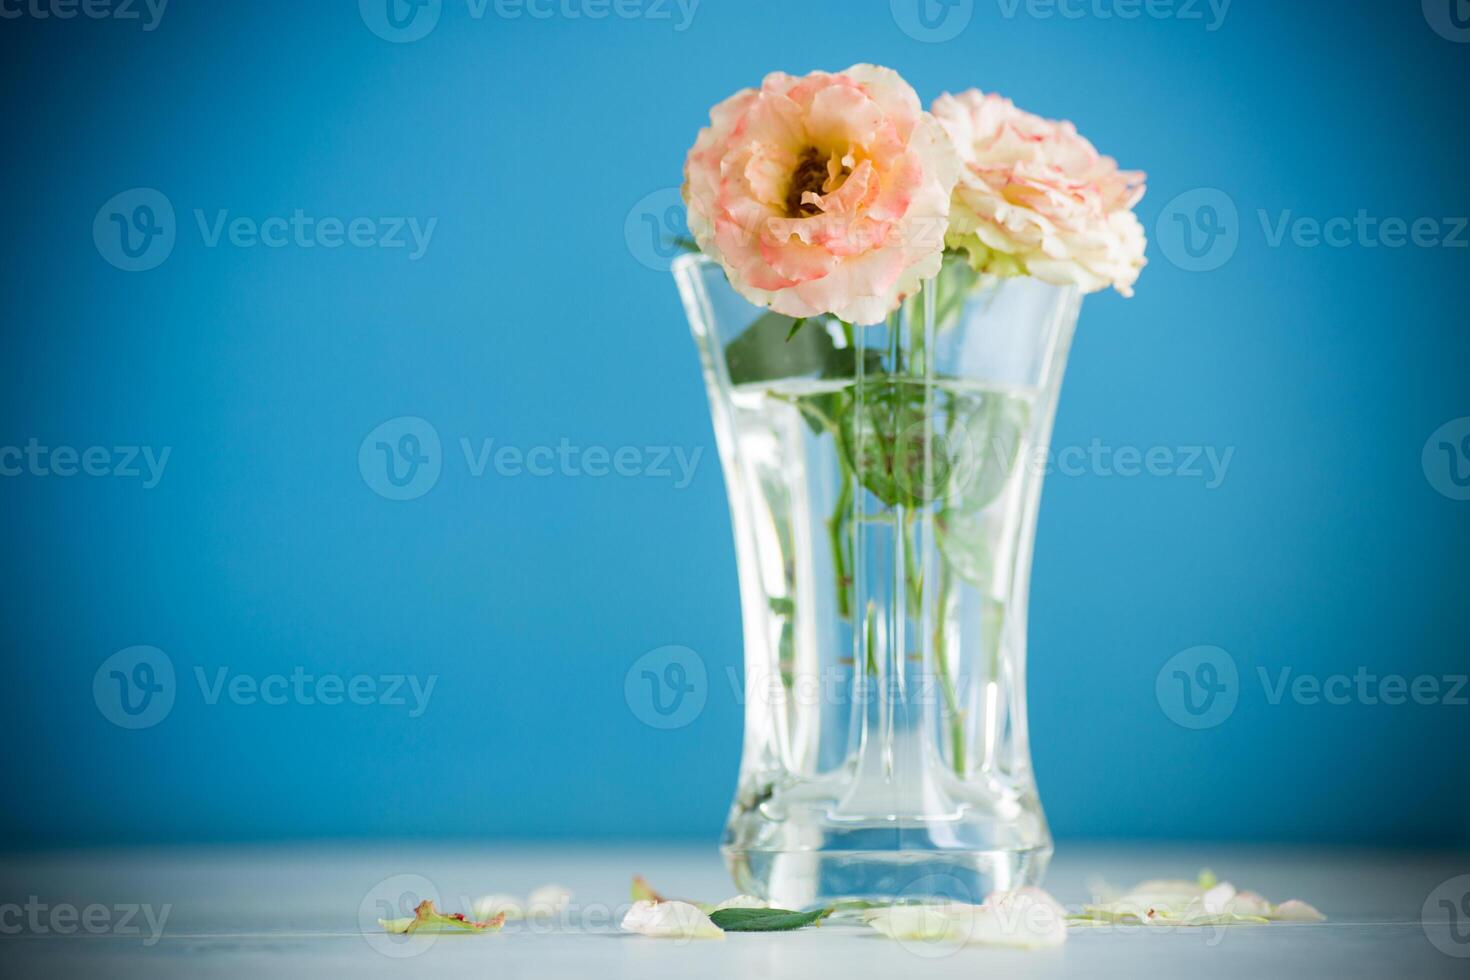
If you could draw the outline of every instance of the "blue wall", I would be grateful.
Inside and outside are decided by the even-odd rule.
[[[505,17],[446,0],[426,37],[398,44],[375,3],[172,3],[155,24],[115,19],[3,19],[0,445],[35,454],[0,456],[0,644],[11,681],[0,689],[7,845],[372,836],[715,838],[737,769],[740,711],[726,678],[741,656],[726,502],[693,348],[642,215],[662,216],[688,146],[712,103],[767,72],[879,62],[901,70],[925,98],[973,85],[1002,91],[1033,111],[1072,118],[1101,148],[1151,177],[1140,213],[1154,240],[1137,299],[1089,298],[1057,423],[1057,446],[1234,450],[1224,477],[1071,475],[1048,483],[1035,562],[1031,678],[1034,761],[1057,835],[1439,844],[1470,841],[1470,708],[1448,678],[1470,672],[1469,512],[1449,465],[1470,468],[1466,436],[1470,411],[1470,232],[1449,218],[1470,214],[1470,47],[1436,3],[1238,2],[1125,21],[1110,0],[1051,7],[985,0],[929,7],[931,31],[904,2],[702,0],[687,23],[677,3],[622,1],[642,18]],[[682,728],[650,728],[624,695],[630,664],[670,643],[693,649],[709,672],[704,708]],[[638,447],[637,476],[589,476],[582,455],[552,476],[471,471],[460,439],[493,447]],[[1284,670],[1321,681],[1358,672],[1436,678],[1435,703],[1382,704],[1380,680],[1331,704],[1272,694]],[[1170,657],[1204,644],[1222,648],[1237,680],[1204,723],[1172,700]],[[1430,219],[1442,245],[1390,247],[1356,227],[1346,248],[1315,245],[1299,218],[1356,217]],[[220,219],[292,217],[314,222],[280,248],[210,238]],[[373,468],[379,423],[406,416],[381,441],[426,462],[401,489]],[[160,475],[64,476],[93,446],[92,471],[126,471],[126,446],[147,447]],[[358,219],[361,239],[398,238],[406,247],[328,247],[330,218]],[[688,484],[655,468],[655,446],[702,452]],[[384,218],[437,219],[422,254]],[[437,679],[422,711],[385,674]],[[112,213],[150,244],[132,273]],[[357,703],[304,677],[361,675]]]

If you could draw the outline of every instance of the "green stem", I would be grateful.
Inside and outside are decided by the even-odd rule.
[[[852,504],[853,491],[852,486],[854,478],[843,455],[838,452],[841,486],[832,514],[827,521],[827,525],[832,552],[833,569],[838,593],[838,614],[844,619],[850,619],[852,615],[851,595],[853,582],[848,562],[847,547],[850,543],[848,531],[848,519]]]
[[[964,777],[966,768],[966,747],[964,714],[960,707],[948,655],[945,622],[952,582],[952,574],[946,562],[940,562],[936,618],[933,638],[936,666],[940,681],[945,711],[949,721],[953,768],[957,774]]]

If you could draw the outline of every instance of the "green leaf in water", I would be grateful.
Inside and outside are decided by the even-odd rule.
[[[1015,469],[1024,436],[1030,423],[1030,408],[1025,400],[999,391],[967,396],[953,404],[955,423],[951,430],[951,442],[963,445],[962,462],[956,466],[936,520],[938,545],[949,566],[965,580],[989,594],[993,588],[995,539],[1006,524],[1001,515],[991,514],[988,508],[1002,494]]]
[[[790,317],[768,312],[758,318],[743,332],[725,347],[725,358],[731,384],[737,386],[754,382],[816,375],[823,371],[831,361],[835,345],[826,330],[812,329],[801,330],[799,322]]]
[[[881,376],[864,384],[861,399],[854,395],[838,412],[841,422],[841,443],[844,454],[863,485],[887,506],[918,507],[953,496],[962,489],[957,485],[969,476],[975,443],[969,431],[952,425],[947,429],[942,419],[964,413],[964,405],[978,397],[919,380]]]

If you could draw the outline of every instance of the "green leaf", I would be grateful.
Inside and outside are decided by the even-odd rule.
[[[791,931],[815,924],[830,913],[832,909],[824,908],[803,912],[772,908],[760,909],[741,909],[734,908],[713,912],[710,917],[715,924],[726,932],[758,932]]]
[[[795,320],[792,325],[786,339],[788,343],[795,337],[798,332],[807,322],[807,318],[803,317]]]
[[[950,471],[942,446],[935,445],[932,461],[929,457],[934,435],[925,400],[925,386],[920,382],[888,376],[865,382],[860,400],[855,397],[839,411],[842,449],[852,468],[866,488],[886,506],[918,507],[936,498]]]
[[[992,557],[996,540],[1005,523],[1000,515],[991,514],[987,508],[1003,493],[1015,470],[1022,442],[1030,424],[1030,407],[1024,399],[992,391],[983,395],[956,399],[954,415],[958,423],[953,428],[957,462],[936,521],[938,546],[949,566],[965,580],[987,594],[992,590],[995,569]]]
[[[775,313],[766,313],[758,318],[742,333],[726,346],[725,358],[731,384],[736,386],[755,382],[814,375],[824,370],[831,361],[834,345],[826,330],[798,330],[798,320]]]

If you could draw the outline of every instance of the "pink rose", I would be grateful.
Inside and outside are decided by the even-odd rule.
[[[922,107],[915,92],[896,72],[872,65],[857,65],[838,73],[815,72],[800,78],[776,72],[766,76],[759,90],[745,89],[716,106],[686,159],[684,191],[689,226],[702,250],[720,262],[734,288],[753,303],[796,318],[829,313],[852,323],[878,323],[939,270],[958,161],[940,126]]]
[[[941,95],[932,110],[954,143],[964,166],[953,199],[947,245],[966,250],[975,269],[1004,275],[1027,274],[1056,284],[1075,284],[1087,293],[1111,286],[1128,297],[1145,261],[1145,235],[1132,209],[1144,192],[1144,173],[1119,170],[1114,159],[1100,155],[1070,122],[1054,122],[1020,110],[1008,99],[971,90],[957,95]]]

